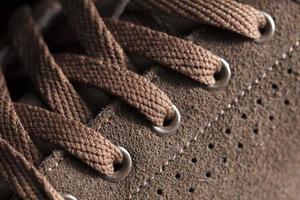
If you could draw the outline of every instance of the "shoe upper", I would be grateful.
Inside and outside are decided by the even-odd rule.
[[[92,122],[93,127],[113,143],[125,147],[132,157],[132,171],[125,179],[117,183],[106,181],[94,171],[69,154],[62,151],[55,151],[40,165],[40,171],[47,176],[49,181],[58,192],[71,194],[78,199],[232,199],[297,199],[299,195],[298,189],[300,185],[299,168],[300,135],[299,96],[300,92],[299,83],[299,35],[300,5],[291,0],[277,1],[259,1],[245,0],[241,2],[271,14],[276,21],[276,33],[269,42],[258,44],[238,34],[219,28],[155,13],[145,17],[143,13],[135,13],[135,4],[122,1],[116,6],[114,18],[141,24],[185,39],[208,49],[214,54],[226,59],[230,65],[232,76],[226,88],[215,90],[208,90],[193,80],[151,61],[129,56],[133,66],[140,65],[146,69],[143,76],[163,91],[180,111],[182,121],[176,133],[168,137],[160,137],[153,132],[145,118],[136,110],[117,98],[105,95],[97,90],[84,87],[76,89],[99,112]],[[41,102],[32,90],[18,101],[24,103],[41,106]],[[68,39],[54,39],[52,34],[49,42],[55,44]],[[99,101],[105,102],[99,110]],[[147,17],[151,18],[151,24],[147,21]],[[69,27],[65,27],[66,32],[70,32]]]

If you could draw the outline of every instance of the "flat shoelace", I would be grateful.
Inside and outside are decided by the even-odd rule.
[[[264,27],[266,23],[266,19],[261,12],[248,5],[241,4],[233,0],[184,0],[186,1],[178,0],[170,0],[166,1],[156,0],[132,0],[136,3],[146,9],[162,11],[169,14],[174,15],[174,14],[180,17],[184,17],[188,19],[213,25],[230,30],[248,37],[251,38],[256,39],[260,37],[261,33],[259,29]]]
[[[29,9],[25,8],[18,10],[12,18],[11,23],[12,43],[18,57],[25,68],[33,84],[45,104],[45,108],[12,102],[6,84],[2,70],[0,76],[0,173],[22,199],[64,199],[36,168],[42,160],[42,156],[38,149],[32,142],[31,138],[37,138],[48,142],[53,146],[64,150],[76,157],[101,174],[112,174],[114,170],[114,164],[122,162],[123,156],[118,148],[94,129],[86,125],[93,117],[92,113],[72,86],[71,81],[105,90],[121,99],[137,109],[149,119],[155,126],[163,126],[164,120],[174,116],[173,104],[166,94],[148,80],[129,69],[130,64],[124,51],[145,57],[181,73],[203,84],[209,85],[215,82],[214,75],[221,70],[222,64],[219,57],[191,42],[140,26],[131,23],[101,18],[96,8],[91,0],[61,0],[63,10],[66,15],[78,41],[85,51],[85,55],[67,53],[52,55],[34,21]],[[142,2],[144,7],[151,10],[158,9],[163,12],[201,21],[237,32],[251,38],[259,37],[259,29],[266,23],[260,12],[248,6],[227,0],[201,1],[185,0],[185,5],[179,0],[161,1],[147,0]]]

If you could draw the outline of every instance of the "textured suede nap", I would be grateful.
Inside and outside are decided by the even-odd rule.
[[[61,152],[54,152],[43,164],[42,168],[55,188],[62,193],[71,193],[79,199],[191,199],[298,199],[300,195],[299,189],[300,185],[300,100],[300,48],[289,49],[299,40],[300,20],[300,5],[290,0],[268,0],[260,1],[244,0],[244,2],[269,13],[276,19],[276,34],[272,40],[264,44],[257,44],[235,34],[215,28],[200,25],[188,38],[224,58],[230,63],[233,75],[229,84],[226,89],[207,91],[194,82],[180,75],[161,67],[151,69],[146,76],[166,93],[179,109],[182,115],[182,123],[177,133],[170,137],[159,137],[151,130],[148,122],[132,108],[120,102],[111,103],[95,120],[101,133],[116,144],[125,147],[131,154],[133,161],[133,168],[131,174],[124,180],[118,183],[113,183],[105,181],[97,174],[77,160]],[[197,133],[199,135],[197,141],[191,141]],[[281,54],[288,52],[286,57]],[[224,110],[224,116],[219,114]],[[171,159],[176,155],[175,160]],[[277,66],[273,65],[278,62]]]

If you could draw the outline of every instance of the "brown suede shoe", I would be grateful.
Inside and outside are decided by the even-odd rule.
[[[105,0],[51,0],[39,3],[32,12],[27,6],[16,10],[10,20],[8,34],[0,55],[3,66],[0,77],[0,178],[0,199],[65,199],[69,200],[112,199],[294,199],[300,199],[300,49],[300,3],[292,0],[265,0],[261,1],[245,0],[237,2],[233,0],[130,0],[120,0],[112,2]]]

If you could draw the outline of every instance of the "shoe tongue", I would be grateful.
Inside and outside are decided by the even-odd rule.
[[[155,30],[165,32],[171,35],[178,36],[188,35],[191,32],[195,29],[195,27],[199,26],[199,23],[194,21],[173,15],[166,14],[159,11],[155,11],[145,10],[141,9],[141,6],[134,1],[131,1],[127,6],[125,11],[120,18],[122,20],[127,21],[144,26],[148,27]]]
[[[130,1],[131,0],[96,0],[95,2],[98,9],[102,17],[112,18],[114,19],[118,19],[124,11],[127,5]]]

